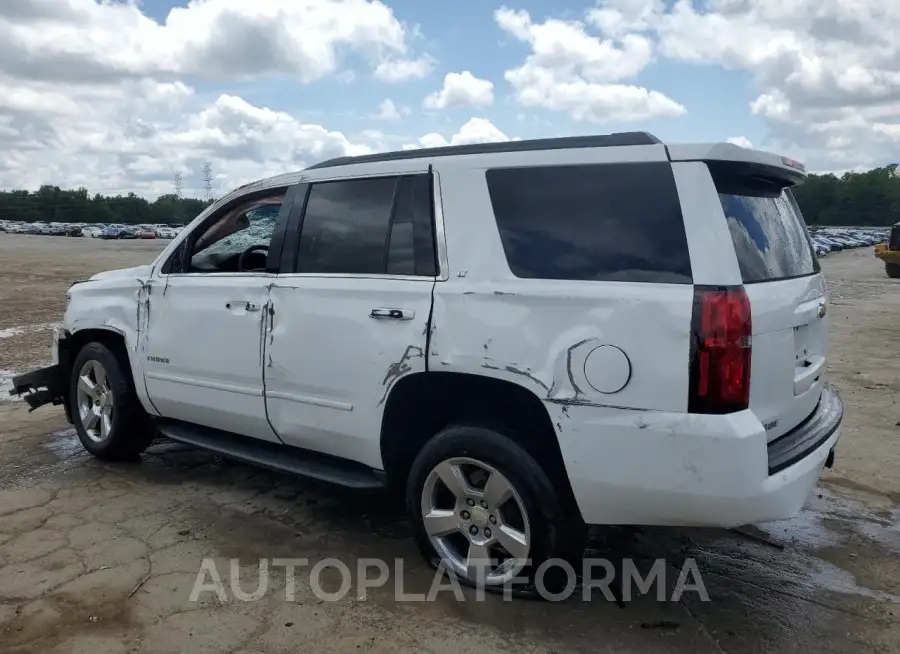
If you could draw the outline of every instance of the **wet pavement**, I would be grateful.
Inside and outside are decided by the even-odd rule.
[[[587,603],[580,593],[562,602],[479,598],[467,588],[460,602],[449,589],[431,602],[394,601],[398,582],[408,594],[428,594],[435,576],[416,554],[401,508],[379,493],[359,494],[274,474],[169,443],[154,444],[139,464],[105,464],[85,455],[71,428],[40,435],[58,416],[35,421],[20,405],[6,412],[12,423],[26,428],[19,438],[0,438],[0,650],[7,652],[282,652],[307,647],[315,651],[598,652],[890,652],[900,641],[900,540],[895,503],[830,483],[821,487],[799,519],[742,530],[596,529],[589,555],[610,559],[621,573],[627,558],[646,579],[656,559],[666,559],[664,603],[633,590],[630,601],[621,601],[624,584],[611,584],[620,601],[606,601],[600,591]],[[311,591],[309,569],[298,570],[294,601],[287,601],[283,568],[272,570],[267,591],[257,602],[240,602],[230,587],[230,558],[239,560],[243,592],[252,593],[258,582],[259,558],[342,559],[354,575],[358,558],[404,559],[404,574],[360,598],[354,589],[337,602],[322,601]],[[195,604],[189,600],[202,560],[211,556],[226,588],[224,603],[208,590]],[[694,560],[709,602],[695,590],[686,590],[677,602],[670,601],[687,560]],[[327,591],[338,591],[340,577],[322,575]]]

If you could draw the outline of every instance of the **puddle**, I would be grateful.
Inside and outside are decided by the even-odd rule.
[[[0,339],[6,339],[16,337],[28,333],[50,329],[60,326],[61,323],[57,322],[53,322],[51,323],[41,323],[0,329]]]
[[[861,501],[839,495],[823,487],[818,487],[801,513],[793,519],[754,525],[777,543],[805,546],[814,549],[840,546],[849,536],[854,535],[873,541],[900,555],[900,507],[895,507],[889,511],[890,517],[885,519],[884,513],[878,513]]]
[[[810,562],[810,581],[817,588],[837,593],[854,595],[880,601],[900,604],[900,596],[883,591],[873,589],[860,585],[853,574],[821,559],[812,558]]]
[[[45,449],[49,450],[61,460],[66,460],[83,450],[82,446],[74,428],[69,428],[52,433],[52,440],[42,444]]]
[[[15,375],[14,371],[0,369],[0,404],[10,402],[19,401],[22,399],[17,396],[12,396],[8,393],[12,390],[12,379]]]

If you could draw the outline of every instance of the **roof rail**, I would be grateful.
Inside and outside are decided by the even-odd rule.
[[[655,145],[663,142],[655,136],[647,132],[623,132],[610,134],[536,139],[427,148],[388,152],[357,156],[347,156],[330,159],[310,166],[305,170],[310,170],[364,163],[371,163],[420,158],[466,155],[565,149]]]

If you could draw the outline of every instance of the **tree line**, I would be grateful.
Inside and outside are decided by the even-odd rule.
[[[87,189],[64,190],[56,186],[45,185],[35,192],[24,190],[0,191],[0,220],[37,222],[127,224],[184,224],[190,221],[212,202],[194,198],[180,198],[174,194],[162,195],[152,202],[133,193],[125,195],[105,196],[100,194],[90,195]]]
[[[810,175],[806,181],[793,191],[807,224],[821,225],[888,226],[900,221],[900,173],[897,163],[863,172],[848,172],[839,177],[832,174]]]
[[[192,219],[208,206],[209,201],[193,198],[180,198],[174,194],[163,195],[151,202],[133,193],[123,196],[90,195],[87,189],[65,190],[45,184],[36,193],[23,190],[0,191],[0,220],[40,222],[120,223],[125,224],[184,224]],[[900,221],[900,170],[894,164],[862,172],[849,172],[839,176],[832,174],[810,175],[806,182],[793,190],[808,225],[856,225],[887,226]]]

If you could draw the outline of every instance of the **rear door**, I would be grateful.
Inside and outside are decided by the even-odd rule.
[[[394,384],[402,377],[426,370],[425,352],[436,271],[435,236],[433,220],[432,175],[427,171],[414,170],[397,175],[312,181],[304,202],[298,236],[295,229],[285,237],[282,273],[271,287],[269,332],[264,369],[266,406],[269,420],[279,437],[290,445],[381,467],[380,431],[385,402]]]
[[[753,169],[718,161],[710,169],[731,236],[744,287],[751,303],[752,325],[752,349],[750,407],[765,426],[770,441],[786,433],[810,415],[819,401],[826,362],[827,328],[827,303],[825,283],[801,212],[792,194],[777,177],[761,177]]]

